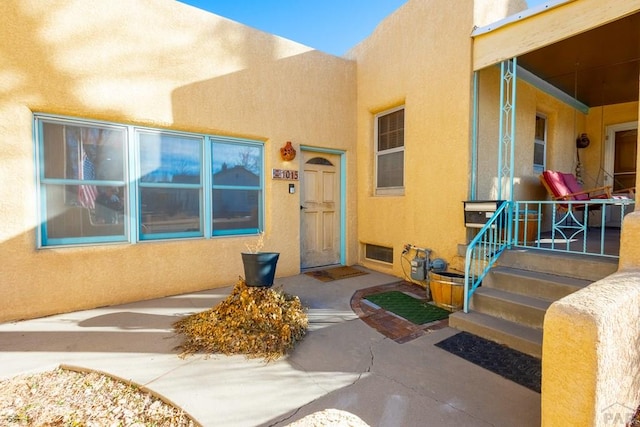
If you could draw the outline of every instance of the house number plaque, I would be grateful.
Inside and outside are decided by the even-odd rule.
[[[296,170],[274,169],[272,169],[272,178],[275,179],[283,180],[298,181],[299,178],[298,171]]]

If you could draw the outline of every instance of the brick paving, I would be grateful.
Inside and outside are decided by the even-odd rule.
[[[365,299],[366,296],[379,293],[391,291],[400,291],[422,300],[426,300],[426,293],[425,289],[416,284],[412,284],[406,281],[399,281],[399,282],[362,289],[355,292],[351,299],[350,304],[353,310],[359,317],[359,318],[382,334],[400,344],[408,342],[428,333],[432,330],[440,329],[448,326],[448,319],[443,320],[420,325],[415,324],[393,313],[387,311],[373,304]]]

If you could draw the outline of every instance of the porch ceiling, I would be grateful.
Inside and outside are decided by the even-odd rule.
[[[518,64],[558,88],[590,107],[634,101],[639,99],[640,54],[640,12],[621,19],[525,54],[518,57]]]

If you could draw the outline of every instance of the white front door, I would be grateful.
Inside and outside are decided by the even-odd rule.
[[[301,267],[306,268],[338,264],[341,258],[340,249],[340,159],[339,155],[307,151],[303,151],[303,169],[300,200],[301,224]]]

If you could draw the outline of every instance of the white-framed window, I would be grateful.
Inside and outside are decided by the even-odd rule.
[[[221,235],[237,235],[254,234],[262,230],[264,182],[263,143],[258,141],[170,131],[41,114],[35,114],[36,161],[40,222],[38,233],[38,247],[46,247],[164,239],[210,237]]]
[[[537,112],[535,120],[535,133],[534,140],[533,163],[533,171],[538,174],[542,173],[546,168],[547,123],[547,117],[543,114]]]
[[[405,110],[403,106],[377,114],[375,118],[375,177],[376,183],[375,187],[376,195],[392,195],[403,194],[404,190],[404,115]]]

